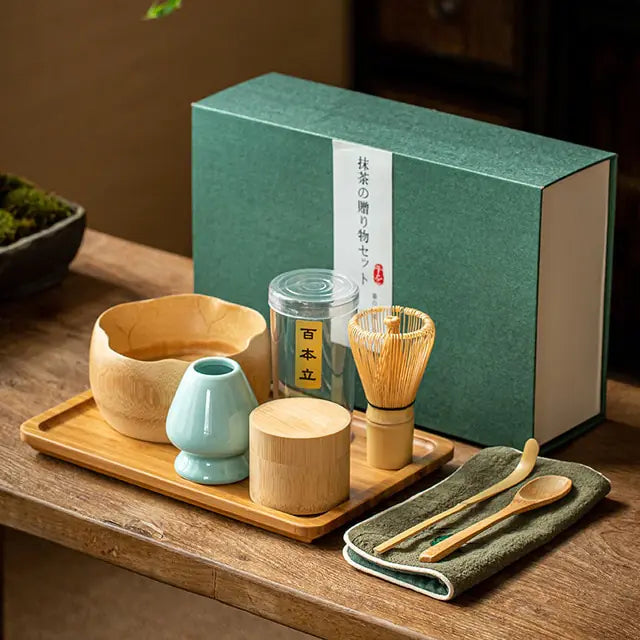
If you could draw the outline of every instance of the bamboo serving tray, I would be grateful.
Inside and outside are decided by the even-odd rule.
[[[351,446],[350,499],[322,514],[313,516],[294,516],[256,504],[250,500],[248,480],[228,485],[207,486],[196,484],[182,478],[175,473],[173,463],[177,451],[172,445],[147,442],[127,437],[112,429],[102,417],[89,390],[63,403],[25,422],[21,427],[21,438],[36,450],[121,480],[297,540],[309,542],[330,532],[449,461],[453,454],[453,444],[447,439],[426,433],[415,431],[413,462],[400,470],[389,471],[368,467],[365,458],[365,422],[363,413],[354,412],[352,427],[354,437]]]

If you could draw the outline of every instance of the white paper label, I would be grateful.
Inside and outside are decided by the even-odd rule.
[[[392,152],[333,139],[333,159],[334,269],[352,278],[360,287],[359,309],[392,304],[393,265],[392,260]]]

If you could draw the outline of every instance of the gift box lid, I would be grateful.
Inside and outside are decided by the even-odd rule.
[[[339,139],[388,150],[394,153],[532,186],[543,188],[576,171],[613,156],[612,153],[407,104],[275,73],[269,73],[234,86],[196,102],[194,108],[223,112],[281,127],[333,139]]]

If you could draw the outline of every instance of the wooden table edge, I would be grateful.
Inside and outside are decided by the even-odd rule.
[[[340,636],[388,639],[401,638],[429,638],[380,618],[369,616],[357,610],[335,604],[316,596],[262,578],[211,559],[206,559],[113,523],[85,517],[67,509],[46,503],[0,485],[0,525],[27,533],[156,580],[218,601],[289,627],[320,637],[330,637],[340,630]],[[153,562],[149,562],[149,549],[156,555]],[[284,600],[288,603],[286,607],[277,606]],[[124,543],[119,546],[120,537]]]
[[[46,478],[26,478],[24,474],[33,473],[33,466],[18,448],[27,447],[13,430],[36,407],[45,406],[86,387],[87,349],[92,323],[107,303],[193,291],[192,260],[87,229],[83,246],[67,280],[58,291],[43,295],[45,303],[38,298],[24,303],[31,314],[14,352],[23,344],[63,345],[67,358],[60,361],[76,368],[69,379],[53,386],[46,395],[51,402],[38,401],[33,390],[43,383],[42,372],[28,373],[7,363],[7,381],[12,384],[14,376],[22,375],[32,397],[26,405],[18,393],[4,411],[6,435],[6,466],[10,471],[0,481],[0,534],[4,525],[43,538],[159,581],[181,588],[306,632],[326,637],[357,638],[440,638],[466,632],[467,637],[487,637],[509,631],[512,637],[531,637],[532,630],[547,629],[560,635],[612,629],[600,591],[585,600],[560,601],[563,612],[557,619],[547,615],[537,627],[519,611],[535,577],[549,575],[543,571],[554,561],[545,557],[506,573],[486,591],[482,587],[459,602],[442,603],[426,598],[419,601],[402,588],[360,574],[345,564],[344,570],[362,589],[351,598],[349,587],[335,586],[339,604],[330,600],[333,592],[319,592],[323,584],[300,579],[300,588],[285,586],[293,575],[288,566],[279,573],[281,583],[240,568],[233,556],[224,562],[214,560],[206,546],[194,545],[186,549],[177,541],[158,540],[154,530],[139,530],[135,525],[105,519],[120,517],[114,508],[107,517],[98,510],[86,513],[77,512],[72,501],[49,501],[28,493],[28,482],[46,483]],[[562,455],[611,474],[614,501],[632,508],[630,516],[608,516],[603,524],[590,524],[594,535],[608,534],[607,545],[630,539],[627,524],[637,522],[637,476],[626,465],[638,463],[629,447],[639,439],[626,430],[612,428],[612,437],[603,435],[608,426],[601,425],[565,448]],[[640,389],[626,380],[608,379],[607,420],[640,429]],[[62,321],[75,316],[76,286],[86,292],[97,283],[99,289],[82,303],[95,312],[90,323],[48,324],[39,317],[45,310],[60,309]],[[579,568],[592,562],[589,546],[572,539],[553,552],[570,567]],[[612,591],[619,605],[614,609],[619,638],[624,637],[622,623],[637,624],[637,617],[628,605],[630,578],[626,572],[626,583]],[[456,439],[455,467],[462,463],[477,449]],[[543,585],[543,599],[528,610],[536,614],[546,607],[555,607]],[[394,595],[410,604],[406,619],[394,605]],[[571,574],[561,575],[579,595],[584,589]],[[304,564],[306,569],[318,567],[329,551]],[[333,567],[343,562],[337,549],[330,552]],[[624,551],[632,562],[637,558],[631,543]],[[623,435],[624,455],[618,451],[620,444],[611,439]],[[626,562],[624,554],[616,557],[618,568]],[[605,451],[596,455],[593,448],[605,445]],[[396,625],[383,616],[395,614]],[[50,495],[44,489],[35,491],[38,496]],[[386,597],[374,600],[377,589]],[[19,309],[12,322],[20,323]],[[122,262],[122,255],[136,258]],[[429,633],[416,632],[426,626]]]

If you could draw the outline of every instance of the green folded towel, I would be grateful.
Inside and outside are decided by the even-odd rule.
[[[539,457],[531,475],[519,485],[445,519],[383,554],[374,554],[373,547],[430,516],[443,511],[489,487],[505,477],[515,468],[520,458],[520,451],[505,447],[493,447],[482,450],[440,483],[350,528],[344,535],[346,545],[343,552],[345,560],[357,569],[441,600],[449,600],[549,541],[579,519],[610,491],[610,483],[603,475],[584,465]],[[436,563],[421,563],[418,556],[425,548],[505,507],[520,487],[532,478],[550,474],[567,476],[574,482],[570,493],[559,501],[532,511],[509,518],[480,534],[449,556]]]

